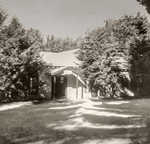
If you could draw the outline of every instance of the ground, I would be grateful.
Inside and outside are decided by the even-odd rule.
[[[146,140],[150,131],[150,124],[148,124],[150,113],[150,99],[139,99],[141,100],[121,101],[106,101],[100,102],[95,100],[93,101],[89,100],[77,102],[49,102],[41,104],[23,103],[16,103],[5,105],[0,106],[0,144],[133,144],[149,144],[148,140]]]

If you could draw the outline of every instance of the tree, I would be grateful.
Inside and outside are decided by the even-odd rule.
[[[149,41],[148,34],[149,25],[146,18],[141,16],[138,14],[135,16],[125,16],[117,20],[111,21],[107,21],[104,27],[96,29],[89,33],[87,35],[82,41],[80,47],[79,59],[82,62],[81,67],[84,77],[89,83],[90,90],[96,93],[100,93],[101,96],[108,97],[118,97],[126,95],[131,95],[131,92],[129,92],[130,83],[135,80],[135,72],[133,68],[136,64],[141,59],[141,55],[147,51],[149,51],[149,47],[146,47]]]
[[[38,94],[38,75],[44,65],[40,58],[39,53],[40,49],[42,49],[43,43],[43,41],[39,31],[33,29],[29,29],[29,30],[23,28],[22,24],[19,22],[17,18],[13,18],[9,25],[5,25],[0,32],[0,47],[1,45],[0,54],[0,84],[1,100],[22,100],[37,99],[39,95]],[[37,91],[34,94],[34,98],[33,96],[33,92],[31,88],[31,79],[36,79],[36,83],[35,81]]]
[[[78,48],[77,46],[77,42],[76,41],[69,38],[64,39],[58,38],[56,38],[56,37],[52,35],[51,38],[49,35],[47,38],[46,43],[44,47],[44,51],[57,52],[55,53],[60,52],[70,50]]]
[[[149,14],[150,12],[150,1],[148,0],[137,0],[141,5],[145,6],[145,7]]]

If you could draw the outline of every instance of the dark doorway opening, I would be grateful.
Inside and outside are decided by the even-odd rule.
[[[52,89],[53,98],[60,99],[61,98],[65,98],[66,94],[67,81],[67,77],[63,76],[53,76]]]

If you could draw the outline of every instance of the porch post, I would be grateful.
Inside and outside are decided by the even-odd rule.
[[[78,99],[78,75],[77,73],[76,84],[76,99]]]
[[[53,76],[53,97],[52,95],[53,99],[55,99],[56,93],[56,76]]]

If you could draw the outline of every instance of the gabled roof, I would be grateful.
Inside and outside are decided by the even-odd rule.
[[[64,66],[62,67],[70,66],[74,67],[78,66],[79,62],[79,60],[77,58],[77,52],[80,50],[78,49],[73,49],[75,50],[71,50],[63,52],[58,53],[48,52],[41,52],[40,54],[42,58],[44,61],[45,62],[48,64],[52,64],[54,66]]]
[[[59,67],[52,70],[51,71],[51,75],[56,75],[61,72],[68,68],[69,67],[63,66],[65,67]]]
[[[79,74],[79,73],[74,72],[74,70],[73,69],[69,69],[69,67],[61,67],[57,68],[51,71],[51,75],[56,75],[61,73],[63,75],[72,75],[78,79],[82,84],[86,86],[86,83],[84,82]]]

